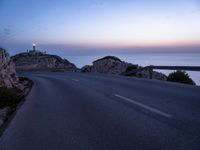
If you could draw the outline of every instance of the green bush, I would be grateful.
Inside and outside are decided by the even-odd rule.
[[[133,71],[134,70],[138,69],[138,65],[131,65],[129,66],[128,66],[125,72]]]
[[[139,69],[139,66],[137,65],[130,65],[130,67],[129,65],[124,73],[123,71],[123,75],[128,76],[136,76],[136,73],[128,74],[125,73],[130,73],[128,72],[133,71]]]
[[[189,76],[185,71],[176,71],[171,73],[170,73],[167,78],[168,81],[176,82],[183,83],[187,84],[196,85],[195,83]]]
[[[5,87],[0,87],[0,108],[6,107],[10,106],[8,107],[14,107],[19,103],[21,96],[15,89],[9,89]]]

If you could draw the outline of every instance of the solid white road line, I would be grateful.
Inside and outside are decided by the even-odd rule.
[[[79,80],[75,79],[70,79],[76,82],[79,82]]]
[[[145,109],[154,113],[156,113],[163,116],[169,118],[173,116],[169,114],[161,111],[159,110],[146,105],[136,101],[122,96],[117,94],[114,95],[119,98],[120,98],[129,102],[133,104],[141,107]]]

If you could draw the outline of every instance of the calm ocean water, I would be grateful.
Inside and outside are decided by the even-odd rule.
[[[190,66],[200,66],[200,53],[144,53],[135,53],[137,54],[123,55],[114,55],[120,58],[121,60],[142,66],[153,65],[171,65]],[[65,56],[63,57],[74,63],[77,67],[81,67],[85,65],[91,65],[93,61],[97,59],[106,56],[104,55],[93,56],[95,55],[91,56]],[[187,72],[194,81],[199,85],[200,85],[200,72],[197,72],[189,71]],[[165,71],[163,70],[158,70],[158,71],[166,74],[167,75],[174,70]]]

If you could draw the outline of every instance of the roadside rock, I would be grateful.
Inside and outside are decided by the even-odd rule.
[[[26,52],[18,54],[12,57],[11,58],[15,64],[16,66],[16,70],[19,71],[73,71],[73,72],[77,70],[76,66],[68,61],[68,60],[62,58],[56,55],[47,54],[39,51],[28,51],[30,52]]]
[[[164,74],[160,72],[153,71],[152,79],[163,80],[167,81],[167,76]]]
[[[83,72],[102,73],[107,74],[120,74],[124,72],[127,68],[127,67],[131,65],[131,64],[121,61],[119,58],[112,56],[106,56],[106,57],[99,59],[95,61],[94,61],[92,66],[88,66],[88,65],[83,67],[81,70]]]
[[[165,80],[167,80],[167,76],[162,73],[154,71],[152,73],[152,79],[163,80],[167,81]],[[141,78],[150,78],[150,74],[148,70],[141,70],[143,71],[139,71],[132,76],[135,76]]]
[[[4,86],[8,88],[13,88],[17,86],[18,82],[18,77],[16,75],[15,66],[10,58],[8,53],[4,49],[0,48],[0,87]]]

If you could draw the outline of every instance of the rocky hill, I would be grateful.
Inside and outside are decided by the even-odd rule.
[[[81,68],[81,72],[99,73],[108,74],[122,75],[125,72],[132,70],[141,68],[140,66],[125,62],[114,56],[107,56],[93,62],[93,65],[87,65]],[[134,74],[135,77],[144,78],[149,78],[149,71],[147,70],[143,70]],[[154,78],[152,79],[165,80],[167,79],[165,75],[161,73],[154,71],[153,72],[152,77]]]
[[[39,51],[28,51],[30,52],[21,53],[16,55],[12,57],[11,58],[15,64],[16,66],[16,70],[19,71],[76,71],[77,69],[75,65],[71,63],[67,60],[60,57],[56,55],[47,54]]]
[[[18,82],[18,77],[16,75],[15,66],[10,58],[8,53],[4,49],[0,48],[0,87],[4,87],[11,88],[16,87]]]

